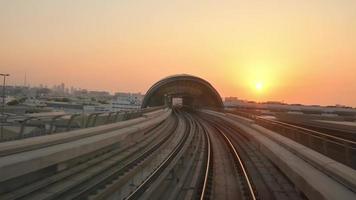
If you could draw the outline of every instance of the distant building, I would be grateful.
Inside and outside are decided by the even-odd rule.
[[[23,103],[23,105],[31,106],[36,107],[44,107],[48,105],[44,102],[38,99],[31,97],[33,98],[27,98]]]
[[[244,101],[239,99],[236,97],[225,97],[224,106],[230,107],[231,106],[237,106],[243,103]]]
[[[89,96],[94,97],[101,97],[110,96],[110,93],[106,91],[89,91],[88,94]]]
[[[286,105],[286,103],[278,101],[265,101],[267,102],[262,102],[262,104],[278,105]]]
[[[119,92],[115,94],[113,99],[108,102],[108,104],[104,104],[99,101],[94,104],[90,105],[86,105],[82,108],[85,113],[98,112],[109,112],[124,111],[140,109],[144,95],[140,93],[129,93]],[[110,94],[106,92],[94,91],[95,92],[91,91],[92,92],[88,92],[88,96],[102,97],[110,95]]]
[[[114,98],[111,102],[112,111],[128,110],[139,109],[141,106],[144,95],[143,95],[140,93],[131,93],[117,92],[119,93],[115,93]]]
[[[88,91],[84,89],[77,89],[73,91],[73,95],[76,96],[84,96],[88,94]]]
[[[231,102],[238,101],[240,100],[236,97],[225,97],[225,102]]]
[[[129,93],[117,92],[119,93],[115,93],[115,99],[117,100],[113,101],[118,104],[125,105],[141,105],[144,95],[143,95],[140,93]]]

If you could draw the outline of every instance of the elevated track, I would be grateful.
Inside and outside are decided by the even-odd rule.
[[[56,134],[0,143],[0,200],[30,199],[37,200],[60,199],[173,199],[265,199],[290,200],[309,199],[331,199],[338,197],[345,199],[356,197],[356,171],[338,162],[330,168],[321,164],[325,158],[317,152],[300,146],[301,144],[291,142],[288,137],[297,141],[301,134],[308,134],[325,142],[332,139],[338,142],[351,142],[341,138],[336,138],[274,121],[270,121],[252,116],[241,116],[207,110],[177,109],[163,109],[149,112],[130,120]],[[332,192],[323,190],[325,184],[337,191]],[[275,131],[283,128],[284,132],[276,136]],[[308,180],[308,176],[313,176],[314,180]],[[303,151],[292,150],[298,147]]]

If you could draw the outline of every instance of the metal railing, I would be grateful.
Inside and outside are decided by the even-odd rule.
[[[254,120],[257,124],[274,131],[301,144],[327,156],[332,159],[351,167],[351,168],[356,169],[356,142],[354,141],[330,135],[316,131],[305,128],[274,120],[268,119],[263,118],[249,113],[234,111],[233,114],[237,114],[250,119]]]

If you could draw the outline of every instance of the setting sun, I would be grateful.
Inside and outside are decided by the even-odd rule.
[[[257,91],[261,91],[263,88],[263,83],[261,82],[257,82],[255,85],[255,87]]]
[[[236,96],[241,99],[255,101],[276,101],[283,100],[290,103],[332,105],[336,104],[356,106],[356,48],[356,29],[355,18],[356,0],[326,1],[318,0],[311,3],[307,0],[295,1],[239,1],[186,1],[182,0],[164,1],[117,1],[109,0],[102,4],[100,0],[88,1],[44,1],[29,0],[25,1],[0,1],[0,73],[11,74],[6,80],[8,85],[21,85],[41,86],[51,88],[62,83],[72,88],[84,88],[90,91],[107,91],[114,94],[119,91],[146,92],[150,84],[163,77],[180,73],[196,75],[211,81],[223,97]]]

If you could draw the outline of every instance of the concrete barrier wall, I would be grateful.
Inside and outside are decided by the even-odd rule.
[[[137,110],[128,111],[112,112],[99,113],[81,114],[77,114],[67,115],[64,113],[60,113],[48,114],[48,116],[39,113],[34,116],[20,117],[16,119],[11,119],[11,127],[6,127],[5,130],[7,131],[0,136],[0,141],[8,141],[21,139],[31,137],[35,137],[50,134],[62,132],[66,132],[69,130],[93,127],[140,117],[146,114],[154,112],[158,112],[165,109],[164,105],[163,106],[155,107]]]
[[[150,117],[144,116],[146,117],[140,117],[135,119],[113,123],[101,126],[94,127],[83,129],[76,130],[65,132],[59,134],[47,135],[19,140],[12,141],[0,143],[0,156],[27,150],[38,148],[69,141],[84,137],[88,137],[97,134],[114,130],[137,124],[171,111],[162,109],[154,112],[156,115]]]
[[[98,134],[72,141],[23,152],[21,152],[6,156],[0,158],[0,182],[1,182],[45,168],[54,165],[94,152],[114,144],[119,147],[128,139],[132,139],[135,133],[142,132],[164,121],[171,114],[171,110],[166,110],[158,116],[148,118],[136,119],[118,123],[97,127],[73,131],[63,134],[45,136],[37,138],[29,138],[33,141],[13,141],[18,143],[16,144],[0,144],[2,149],[7,148],[21,147],[26,146],[28,142],[32,145],[37,144],[45,144],[45,141],[50,140],[56,140],[65,137],[72,139],[76,136],[83,134],[87,134],[95,132],[101,132],[104,134]],[[126,123],[126,126],[125,126],[121,123]],[[127,124],[131,124],[128,127]]]

